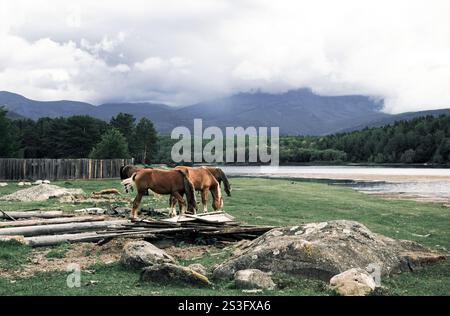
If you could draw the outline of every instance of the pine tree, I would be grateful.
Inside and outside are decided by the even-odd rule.
[[[92,150],[90,154],[90,158],[97,159],[106,159],[125,158],[129,158],[128,145],[126,140],[124,136],[116,129],[110,129],[103,135],[101,140]]]
[[[152,159],[156,156],[157,144],[157,133],[152,122],[146,118],[142,118],[137,125],[134,140],[133,150],[134,150],[133,154],[137,157],[139,162],[146,163],[150,163]]]

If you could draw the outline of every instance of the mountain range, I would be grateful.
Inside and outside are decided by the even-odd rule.
[[[277,94],[259,92],[243,93],[182,107],[175,107],[157,103],[107,103],[99,105],[94,105],[83,102],[63,100],[59,101],[35,101],[18,94],[0,90],[0,106],[4,106],[9,111],[8,116],[13,119],[22,118],[28,118],[36,120],[42,117],[66,117],[76,115],[89,115],[107,121],[120,112],[129,113],[133,115],[138,119],[146,117],[152,120],[157,130],[162,133],[169,133],[175,126],[185,126],[192,128],[194,118],[203,118],[203,128],[210,126],[216,126],[223,128],[229,126],[237,127],[260,126],[272,127],[279,126],[281,135],[322,135],[371,127],[381,126],[395,121],[428,115],[450,114],[450,109],[402,113],[394,115],[382,112],[383,102],[361,95],[331,96],[318,96],[308,89],[299,89]]]

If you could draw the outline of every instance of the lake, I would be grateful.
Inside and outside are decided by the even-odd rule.
[[[406,168],[384,167],[340,166],[280,166],[276,167],[268,166],[224,166],[222,167],[226,174],[237,176],[256,176],[282,178],[311,179],[315,181],[325,181],[331,185],[338,185],[347,186],[364,193],[381,195],[388,198],[399,198],[412,199],[422,201],[450,202],[450,169],[442,168]]]

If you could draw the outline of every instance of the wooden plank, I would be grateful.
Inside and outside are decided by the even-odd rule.
[[[46,225],[54,224],[71,223],[79,222],[96,221],[102,221],[106,218],[102,216],[79,216],[77,217],[66,217],[60,218],[38,219],[27,220],[13,221],[6,221],[0,222],[0,228],[9,227],[17,227],[27,226]]]
[[[75,215],[73,214],[65,213],[62,211],[6,211],[7,214],[15,219],[22,218],[30,218],[34,217],[41,218],[47,218],[66,217],[71,217]],[[8,216],[2,213],[0,213],[0,218],[4,219],[8,219]]]
[[[90,242],[95,242],[103,240],[108,239],[119,237],[134,238],[144,238],[155,237],[151,232],[139,232],[117,233],[104,233],[100,234],[93,232],[73,234],[53,235],[46,236],[26,237],[25,239],[25,243],[33,247],[51,246],[63,243]]]
[[[185,214],[186,217],[195,218],[196,220],[208,223],[212,223],[221,224],[229,222],[234,222],[235,218],[232,216],[226,213],[220,212],[221,213],[211,214],[198,214],[200,215]]]
[[[128,223],[128,220],[114,220],[112,221],[89,222],[75,223],[57,224],[41,225],[20,227],[4,228],[0,229],[0,235],[22,235],[26,237],[30,236],[47,235],[60,233],[65,232],[76,232],[89,230],[93,230],[101,228],[106,228],[109,226],[118,226],[123,224]]]

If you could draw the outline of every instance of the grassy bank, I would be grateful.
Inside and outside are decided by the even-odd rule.
[[[316,183],[276,179],[234,178],[232,197],[225,197],[225,210],[241,221],[254,224],[285,225],[296,225],[308,222],[341,219],[355,220],[364,224],[374,231],[394,238],[414,240],[436,249],[450,249],[450,209],[439,204],[399,200],[386,200],[373,196],[365,195],[346,188]],[[15,278],[0,277],[0,295],[23,294],[104,295],[151,295],[155,294],[168,295],[172,294],[185,295],[231,295],[243,293],[232,288],[228,283],[218,284],[215,289],[193,289],[180,287],[143,284],[138,281],[139,276],[138,272],[124,270],[116,263],[107,264],[99,263],[90,268],[96,273],[82,273],[82,287],[70,289],[66,285],[67,271],[38,273],[31,277]],[[382,280],[383,289],[379,290],[376,294],[403,295],[450,295],[450,263],[441,263],[416,272],[393,276]],[[264,294],[305,295],[329,295],[322,282],[306,280],[284,280],[280,290],[268,292]],[[11,269],[18,266],[34,251],[17,245],[0,246],[0,269]],[[44,202],[31,202],[23,203],[0,201],[0,209],[6,210],[40,208],[71,210],[93,205],[88,203],[79,205],[61,204],[55,199]],[[87,192],[113,187],[120,189],[119,181],[69,181],[55,183],[64,187],[82,188]],[[201,257],[184,264],[199,262],[210,268],[230,255],[226,252],[217,256],[205,253]],[[145,197],[143,206],[167,207],[167,197],[159,200],[152,197]],[[14,184],[0,189],[0,196],[18,189]],[[109,202],[101,202],[97,206],[108,206]]]

